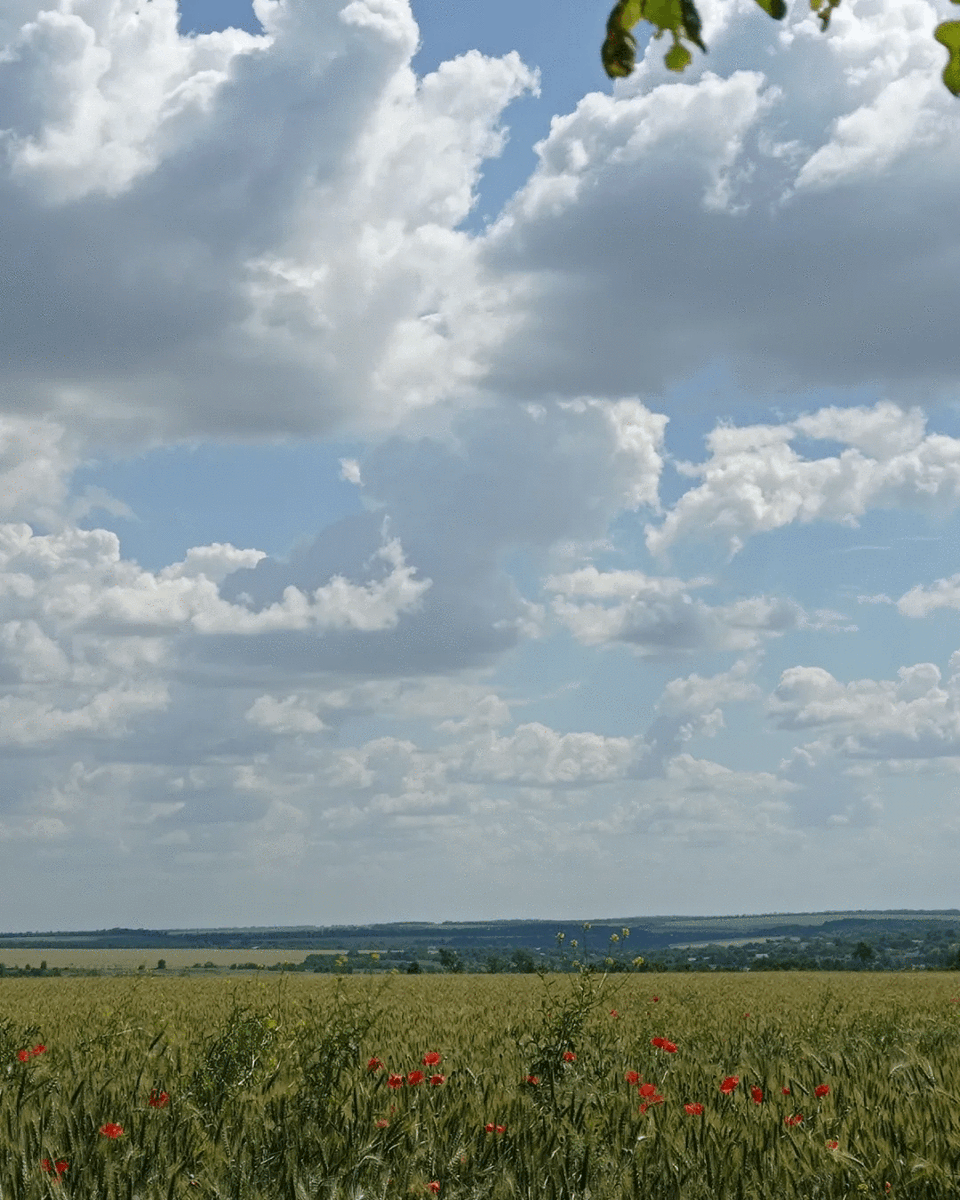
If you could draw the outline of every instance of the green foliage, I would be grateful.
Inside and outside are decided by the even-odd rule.
[[[943,79],[946,86],[955,96],[960,96],[960,21],[942,22],[936,29],[934,35],[936,40],[946,48],[949,56],[948,63],[943,72]]]
[[[701,39],[701,18],[693,0],[618,0],[611,11],[607,21],[605,38],[601,48],[601,58],[605,71],[610,78],[628,77],[635,69],[637,43],[632,31],[642,19],[653,26],[655,40],[670,32],[674,43],[663,58],[669,70],[681,72],[692,62],[692,56],[684,41],[696,46],[705,53],[707,49]],[[949,60],[943,72],[944,84],[955,95],[960,97],[960,21],[940,23],[933,36],[948,50]],[[828,29],[833,10],[839,5],[840,0],[810,0],[811,8],[820,21],[822,32]],[[783,20],[787,11],[785,0],[755,0],[759,7],[775,20]]]

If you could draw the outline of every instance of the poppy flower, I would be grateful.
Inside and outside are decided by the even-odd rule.
[[[384,1069],[384,1064],[378,1057],[371,1057],[367,1063],[367,1071],[372,1072],[378,1071]]]
[[[441,1086],[445,1081],[445,1076],[441,1074],[435,1074],[430,1077],[429,1082],[432,1086]]]
[[[640,1104],[639,1109],[640,1113],[644,1114],[648,1109],[652,1105],[663,1103],[664,1099],[663,1095],[657,1094],[654,1089],[654,1093],[650,1096],[649,1100],[646,1100]]]
[[[110,1139],[116,1139],[120,1137],[124,1131],[122,1126],[116,1123],[110,1122],[100,1127],[99,1131],[101,1135]]]
[[[506,1132],[506,1127],[503,1125],[496,1125],[495,1130],[496,1133],[499,1134]]]
[[[495,1127],[493,1123],[487,1123],[484,1128],[486,1133],[493,1133]]]
[[[169,1095],[164,1091],[159,1091],[152,1089],[148,1102],[149,1106],[156,1108],[166,1107],[169,1102]]]
[[[782,1087],[781,1091],[783,1095],[790,1095],[791,1091],[789,1087]]]
[[[385,1118],[381,1118],[376,1120],[376,1127],[381,1129],[389,1127],[389,1121]]]
[[[407,1082],[412,1085],[418,1085],[422,1083],[425,1077],[423,1071],[416,1070],[409,1073],[407,1077]]]
[[[817,1098],[821,1098],[829,1094],[830,1090],[829,1086],[825,1084],[821,1084],[816,1087],[814,1093]]]
[[[826,1143],[826,1147],[831,1150],[837,1150],[839,1144],[837,1140],[828,1140]]]
[[[753,1086],[751,1089],[751,1097],[756,1104],[762,1104],[763,1100],[763,1092],[761,1088],[757,1086]]]
[[[398,1089],[403,1086],[404,1080],[402,1075],[391,1073],[386,1084],[392,1089]]]
[[[702,1115],[705,1107],[700,1103],[688,1103],[684,1105],[686,1113],[693,1115]]]
[[[566,1050],[563,1055],[563,1061],[568,1062],[572,1062],[576,1061],[576,1054],[570,1050]]]
[[[656,1085],[648,1082],[641,1085],[638,1090],[640,1095],[646,1097],[653,1096],[656,1092]]]
[[[662,1048],[665,1040],[661,1037],[655,1037],[651,1039],[651,1045],[658,1048]]]
[[[441,1055],[437,1052],[428,1052],[422,1059],[423,1065],[432,1066],[438,1065],[441,1061]]]
[[[784,1123],[789,1126],[796,1126],[802,1123],[803,1119],[802,1114],[797,1113],[792,1116],[785,1117]]]
[[[626,1082],[631,1085],[635,1085],[640,1081],[640,1076],[638,1072],[634,1070],[631,1070],[626,1072],[624,1077]]]
[[[39,1044],[32,1048],[31,1055],[36,1056],[42,1054],[46,1052],[46,1046],[43,1044]]]
[[[528,1075],[524,1081],[529,1085],[534,1086],[538,1085],[540,1081],[538,1076],[532,1075]]]
[[[613,1018],[619,1018],[619,1012],[615,1009],[611,1009],[609,1015]]]
[[[659,1002],[659,996],[654,996],[651,998],[651,1002]]]
[[[739,1084],[739,1076],[732,1075],[725,1078],[720,1085],[719,1089],[722,1093],[727,1095],[732,1094]]]
[[[31,1055],[30,1050],[22,1049],[17,1052],[17,1058],[21,1063],[29,1061]]]
[[[440,1190],[440,1186],[439,1182],[435,1181],[431,1181],[426,1185],[428,1190],[434,1194],[438,1194]]]
[[[56,1160],[53,1162],[47,1158],[41,1159],[41,1169],[50,1174],[54,1174],[58,1177],[62,1176],[69,1168],[69,1163],[65,1160]]]

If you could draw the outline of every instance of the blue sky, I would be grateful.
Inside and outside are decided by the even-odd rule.
[[[8,928],[231,924],[955,906],[960,826],[960,610],[956,166],[960,105],[943,89],[933,29],[948,5],[843,2],[825,36],[801,3],[777,26],[745,0],[703,0],[707,54],[679,78],[663,69],[663,45],[641,36],[638,72],[613,86],[598,65],[606,9],[577,2],[461,5],[430,2],[19,0],[0,17],[0,250],[4,321],[0,340],[0,870],[11,883]]]

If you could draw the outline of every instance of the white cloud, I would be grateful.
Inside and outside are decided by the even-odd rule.
[[[10,521],[37,520],[45,524],[59,524],[62,518],[62,509],[68,493],[70,472],[78,465],[78,456],[71,437],[63,426],[44,418],[27,418],[0,414],[0,519]]]
[[[292,694],[279,700],[271,695],[259,696],[246,714],[246,719],[257,726],[276,733],[287,734],[315,733],[325,729],[324,723],[298,695]]]
[[[886,401],[869,408],[823,409],[781,426],[718,426],[706,438],[710,456],[703,464],[684,464],[684,473],[701,477],[703,482],[683,493],[659,527],[647,527],[647,545],[652,552],[661,553],[681,537],[723,540],[732,554],[738,551],[747,537],[788,525],[826,520],[854,525],[868,509],[900,507],[942,513],[955,509],[960,499],[960,440],[945,435],[926,432],[923,415],[916,409],[907,412]],[[845,443],[840,454],[806,459],[789,444],[799,435]]]
[[[585,646],[617,642],[629,644],[646,657],[663,657],[682,653],[753,649],[765,639],[804,626],[808,622],[801,607],[791,600],[775,597],[753,597],[714,607],[690,594],[693,589],[708,585],[709,579],[681,580],[673,577],[650,577],[638,571],[600,572],[591,566],[569,574],[549,577],[544,586],[557,593],[551,605],[554,614]],[[566,599],[569,595],[624,598],[614,604]]]
[[[656,394],[723,361],[761,402],[813,388],[880,384],[892,398],[955,394],[957,361],[951,332],[953,223],[949,215],[958,180],[954,146],[960,125],[960,111],[940,80],[942,52],[930,36],[939,14],[928,0],[847,0],[825,36],[801,5],[776,27],[748,4],[711,5],[709,49],[678,82],[662,65],[663,44],[651,41],[638,74],[615,85],[614,96],[588,94],[573,113],[554,118],[549,136],[538,145],[539,166],[491,231],[483,250],[488,262],[517,280],[513,333],[497,352],[492,377],[498,386],[534,400],[538,391]]]
[[[266,36],[233,31],[180,38],[175,0],[70,3],[56,10],[24,9],[20,25],[6,24],[0,44],[0,245],[5,246],[5,310],[16,314],[0,338],[0,404],[50,413],[78,428],[136,448],[164,436],[300,433],[394,425],[404,414],[468,386],[479,372],[478,357],[503,326],[504,288],[477,268],[475,247],[456,227],[473,206],[481,163],[502,150],[501,114],[512,99],[536,87],[536,76],[513,54],[493,60],[471,50],[419,81],[408,65],[417,47],[417,28],[403,0],[359,0],[340,9],[296,0],[265,10]],[[49,252],[32,256],[23,248],[40,244]]]
[[[956,673],[958,664],[951,660],[951,675],[941,687],[941,673],[934,663],[920,663],[899,668],[897,680],[860,679],[844,684],[823,668],[795,667],[783,672],[778,686],[769,701],[769,710],[782,729],[825,729],[826,745],[848,758],[897,759],[951,756],[960,753],[960,674]]]
[[[896,601],[897,608],[903,615],[916,618],[924,617],[940,608],[960,608],[960,574],[938,580],[931,586],[926,588],[922,585],[916,585]]]

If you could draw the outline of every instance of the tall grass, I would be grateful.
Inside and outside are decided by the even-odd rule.
[[[163,978],[10,980],[0,983],[0,1199],[167,1200],[348,1200],[439,1195],[447,1200],[617,1200],[620,1196],[688,1200],[886,1196],[955,1200],[960,1196],[960,985],[953,975],[790,975],[723,976],[394,977],[390,979],[281,976],[278,981]]]

